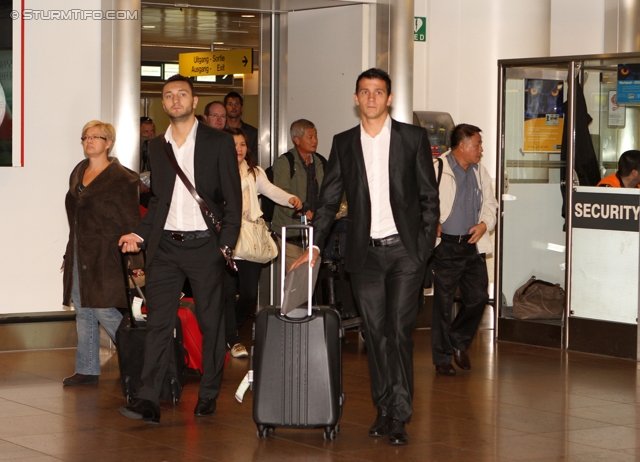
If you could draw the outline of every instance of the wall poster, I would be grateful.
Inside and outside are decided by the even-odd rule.
[[[619,104],[617,97],[617,90],[610,90],[608,93],[608,127],[611,128],[621,127],[625,127],[626,119],[626,107]]]
[[[23,24],[20,13],[23,9],[23,0],[0,0],[0,167],[7,166],[24,166],[22,146],[21,116],[22,112],[22,61],[22,46]]]
[[[524,102],[524,139],[523,152],[560,152],[561,146],[564,121],[563,106],[563,96],[564,82],[559,80],[525,79]]]
[[[617,103],[640,103],[640,64],[618,64],[617,83]]]

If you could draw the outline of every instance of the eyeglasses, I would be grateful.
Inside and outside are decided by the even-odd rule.
[[[100,136],[95,135],[91,136],[85,136],[81,137],[82,142],[84,142],[88,140],[96,141],[99,139],[103,139],[101,140],[107,141],[107,138],[103,136]]]

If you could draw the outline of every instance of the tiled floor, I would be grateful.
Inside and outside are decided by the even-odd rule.
[[[453,377],[436,376],[430,363],[429,330],[415,332],[415,413],[409,426],[410,445],[392,449],[385,440],[367,437],[367,429],[376,416],[370,403],[366,354],[355,333],[348,333],[349,343],[344,346],[344,388],[347,398],[341,423],[341,433],[335,441],[324,441],[322,431],[277,429],[273,438],[258,440],[251,413],[252,399],[250,391],[241,405],[232,397],[250,362],[233,358],[226,367],[222,396],[218,399],[218,413],[211,418],[195,419],[192,413],[197,397],[198,379],[191,377],[179,406],[163,405],[161,425],[154,426],[126,419],[117,412],[124,402],[120,389],[116,355],[104,355],[103,374],[99,385],[62,388],[61,379],[73,371],[75,350],[42,351],[0,354],[0,460],[45,461],[259,461],[502,461],[517,460],[540,461],[640,461],[640,394],[637,362],[490,341],[492,331],[481,331],[470,352],[473,369]]]

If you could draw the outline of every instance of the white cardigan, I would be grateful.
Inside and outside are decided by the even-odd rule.
[[[495,228],[497,217],[497,212],[498,204],[491,183],[490,175],[484,166],[478,164],[478,168],[475,172],[477,182],[482,192],[482,203],[478,219],[478,223],[483,222],[487,225],[487,230],[480,240],[476,243],[478,253],[492,254],[493,248],[489,233]],[[452,210],[456,196],[456,184],[455,177],[448,160],[447,156],[451,154],[450,150],[439,156],[442,160],[443,172],[439,187],[440,209],[440,223],[444,223],[449,216]],[[434,167],[437,175],[439,164],[434,158]],[[440,244],[440,238],[437,238],[436,245]]]
[[[285,207],[294,208],[288,201],[294,196],[277,187],[270,182],[264,170],[260,167],[256,167],[256,177],[249,173],[246,161],[243,162],[240,167],[241,182],[241,186],[243,194],[243,216],[253,222],[263,215],[257,195],[261,194],[264,195],[276,203]]]

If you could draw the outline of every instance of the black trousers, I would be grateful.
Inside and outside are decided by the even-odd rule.
[[[412,261],[402,243],[388,247],[368,247],[363,270],[351,274],[353,291],[362,316],[366,338],[371,390],[374,405],[382,412],[392,418],[406,422],[410,420],[412,413],[413,385],[413,341],[412,336],[419,307],[419,296],[426,266]]]
[[[142,374],[142,386],[137,396],[158,403],[163,381],[172,353],[169,349],[175,325],[180,294],[186,277],[190,280],[196,308],[196,317],[203,335],[203,374],[200,384],[199,398],[216,398],[220,392],[225,354],[223,311],[223,280],[225,268],[225,261],[218,247],[216,237],[211,237],[179,242],[163,236],[153,259],[146,268],[146,285],[148,317],[144,364]]]
[[[240,342],[238,331],[246,319],[250,311],[255,307],[258,296],[259,282],[263,266],[263,264],[244,260],[235,260],[238,271],[233,271],[227,268],[225,278],[225,320],[226,342],[230,347]],[[239,293],[239,297],[236,306],[236,294]]]
[[[476,245],[465,242],[458,243],[443,240],[435,249],[435,272],[431,335],[432,347],[432,357],[434,365],[441,365],[452,364],[453,349],[465,351],[469,348],[484,313],[488,300],[488,278],[485,255],[477,253]],[[451,318],[454,298],[459,286],[463,305],[453,322]]]

